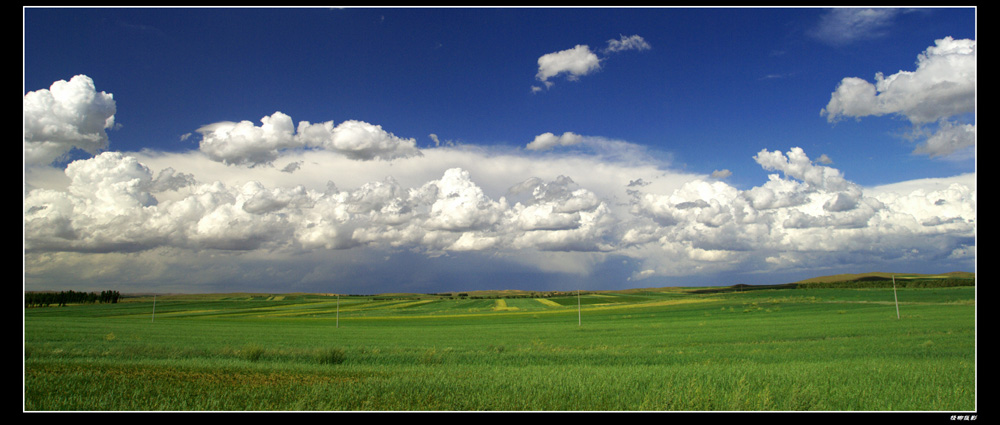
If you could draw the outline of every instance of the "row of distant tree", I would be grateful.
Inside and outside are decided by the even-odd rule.
[[[70,290],[69,291],[51,292],[29,292],[25,293],[25,307],[46,307],[52,305],[64,306],[68,304],[103,303],[117,303],[121,297],[118,291],[111,290],[101,291],[100,293],[94,292],[78,292]]]
[[[893,282],[892,278],[873,277],[869,277],[850,281],[828,282],[813,282],[805,284],[799,284],[798,288],[891,288],[895,286],[901,288],[933,288],[966,286],[975,286],[975,279],[955,278],[903,279],[897,279]]]

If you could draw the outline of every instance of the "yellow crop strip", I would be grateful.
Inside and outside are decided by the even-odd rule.
[[[561,305],[549,299],[539,298],[534,299],[545,306],[556,307],[561,307]]]
[[[183,310],[185,311],[173,312],[166,312],[156,313],[156,316],[176,316],[197,315],[207,313],[215,313],[221,310]],[[126,316],[117,316],[120,317],[128,317]],[[146,315],[145,313],[140,315]]]
[[[491,309],[494,311],[516,311],[520,309],[516,307],[510,307],[506,304],[506,300],[502,299],[497,299],[495,302],[495,306]]]
[[[418,300],[416,301],[406,302],[388,306],[390,308],[403,308],[415,306],[429,303],[435,300]]]
[[[336,303],[326,302],[321,303],[315,303],[309,306],[308,309],[303,309],[302,306],[277,309],[272,312],[266,314],[258,315],[258,317],[283,317],[306,316],[314,316],[318,314],[323,314],[327,315],[332,314],[336,311]],[[374,305],[368,304],[362,306],[369,310],[390,310],[411,307],[429,303],[435,300],[418,300],[416,301],[398,302],[388,303],[381,305]],[[342,313],[362,310],[358,306],[342,305],[338,309]]]

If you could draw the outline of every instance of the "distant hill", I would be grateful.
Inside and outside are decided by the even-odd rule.
[[[955,272],[936,274],[893,273],[883,272],[875,272],[855,274],[841,274],[817,277],[803,280],[795,283],[803,284],[816,283],[845,282],[860,281],[891,280],[894,276],[896,280],[909,279],[975,279],[975,273],[971,272]]]

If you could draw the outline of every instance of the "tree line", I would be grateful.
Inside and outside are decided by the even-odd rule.
[[[868,277],[850,281],[826,282],[817,282],[805,284],[800,284],[799,287],[808,288],[892,288],[894,284],[892,278],[874,277]],[[936,278],[925,279],[897,278],[894,285],[899,288],[935,288],[965,286],[975,286],[975,279],[953,278]]]
[[[25,293],[25,307],[46,307],[52,305],[65,306],[66,304],[107,303],[117,303],[121,297],[120,292],[112,290],[101,291],[100,293],[94,292],[78,292],[70,290],[69,291],[51,292],[29,292]]]

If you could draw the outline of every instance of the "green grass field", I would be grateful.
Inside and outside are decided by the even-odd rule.
[[[540,298],[478,299],[340,297],[327,296],[300,294],[239,294],[157,298],[154,317],[152,299],[132,299],[122,303],[24,309],[24,411],[355,411],[809,411],[976,411],[976,333],[974,287],[899,289],[901,319],[897,319],[892,289],[784,289],[695,294],[676,289],[584,294],[579,301],[575,295]]]

